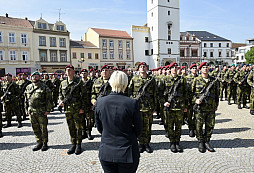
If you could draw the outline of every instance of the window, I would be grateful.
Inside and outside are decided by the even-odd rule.
[[[207,47],[207,43],[204,43],[204,47]]]
[[[122,40],[119,40],[119,48],[122,48]]]
[[[153,55],[153,49],[151,49],[151,55]]]
[[[171,40],[171,25],[169,23],[168,28],[168,40]]]
[[[82,58],[84,58],[84,53],[81,53],[80,56]]]
[[[123,59],[123,52],[121,51],[119,51],[119,59]]]
[[[47,55],[46,51],[40,51],[40,61],[43,62],[47,62]]]
[[[227,43],[227,47],[229,47],[229,43]]]
[[[73,52],[72,54],[72,58],[75,59],[77,59],[76,54],[76,52]]]
[[[46,37],[44,36],[39,36],[39,46],[46,46]]]
[[[245,49],[240,49],[239,52],[241,53],[245,53]]]
[[[95,55],[95,59],[99,59],[99,54],[97,52]]]
[[[66,45],[65,38],[60,38],[60,47],[66,47]]]
[[[9,33],[9,43],[15,43],[15,33]]]
[[[153,25],[151,29],[152,29],[153,32]]]
[[[226,55],[228,58],[230,55],[230,53],[228,49]]]
[[[60,31],[64,31],[64,26],[62,25],[57,25],[57,30]]]
[[[151,14],[151,17],[153,17],[153,11]]]
[[[168,48],[168,54],[171,54],[171,48]]]
[[[66,53],[65,52],[61,52],[60,55],[60,62],[67,62]]]
[[[23,44],[27,44],[27,34],[21,34],[21,43]]]
[[[1,49],[0,52],[0,61],[4,60],[4,53]]]
[[[92,59],[92,53],[88,53],[88,59]]]
[[[167,1],[170,2],[170,0]]]
[[[145,37],[145,42],[148,42],[148,37]]]
[[[241,56],[241,60],[245,59],[243,58],[245,57]]]
[[[210,47],[213,47],[213,43],[210,43]]]
[[[130,54],[130,52],[128,50],[126,57],[127,55],[126,59],[129,60],[131,59]]]
[[[103,59],[107,59],[107,51],[103,51]]]
[[[151,0],[152,5],[153,4],[153,0]]]
[[[110,47],[114,47],[113,40],[110,40],[110,44],[109,42],[110,46]]]
[[[207,57],[207,52],[204,52],[204,55],[202,56]]]
[[[28,51],[22,51],[21,58],[23,61],[28,61]]]
[[[130,42],[128,41],[126,41],[126,47],[129,48],[130,48]]]
[[[219,47],[221,47],[221,43],[219,43]]]
[[[222,53],[223,52],[219,51],[219,57],[222,57]]]
[[[192,50],[192,57],[198,57],[198,51],[196,50]]]
[[[41,29],[47,29],[46,24],[47,23],[41,23],[39,22],[38,24],[38,28]]]
[[[168,15],[170,15],[170,11],[168,11]]]
[[[193,37],[193,41],[196,41],[196,37]]]
[[[180,40],[182,40],[182,36],[180,36]]]
[[[51,52],[50,58],[51,62],[57,62],[57,53],[55,52]]]
[[[102,40],[102,45],[103,47],[107,47],[107,40]]]
[[[148,56],[149,56],[149,50],[145,50],[145,55]]]
[[[213,52],[210,52],[210,57],[213,57]]]
[[[114,52],[112,51],[110,51],[110,59],[114,59]]]
[[[2,42],[2,32],[0,32],[0,42]]]
[[[16,59],[16,51],[10,51],[10,59],[11,61],[15,61]]]
[[[50,46],[52,47],[56,47],[56,38],[54,37],[50,37]]]
[[[180,57],[184,57],[184,50],[180,50]]]

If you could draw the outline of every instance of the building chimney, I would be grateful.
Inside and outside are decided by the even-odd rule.
[[[8,18],[8,13],[6,13],[6,17]]]
[[[25,16],[25,20],[28,20],[27,16],[26,18]]]

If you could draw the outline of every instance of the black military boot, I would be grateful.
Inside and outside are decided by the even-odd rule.
[[[204,145],[204,142],[199,142],[199,144],[198,148],[199,152],[204,153],[206,152],[206,149]]]
[[[95,138],[91,135],[91,131],[87,132],[88,141],[89,140],[93,140]]]
[[[76,148],[76,144],[72,144],[72,145],[67,152],[67,154],[73,154],[74,153]]]
[[[208,143],[210,142],[206,142],[205,145],[206,149],[211,152],[215,152],[214,148]]]
[[[195,137],[195,133],[194,130],[190,130],[189,135],[191,137]]]
[[[238,105],[238,109],[242,109],[241,105]]]
[[[171,142],[173,143],[170,143],[170,146],[171,152],[176,153],[177,152],[175,143]]]
[[[8,123],[4,125],[3,128],[7,128],[12,126],[11,122],[6,122]]]
[[[252,109],[250,112],[251,115],[254,115],[254,111]]]
[[[32,150],[35,151],[37,151],[41,149],[43,145],[42,143],[37,143]]]
[[[236,100],[234,100],[234,104],[236,104]]]
[[[41,149],[41,151],[47,151],[48,150],[48,146],[46,142],[44,143],[43,144],[43,145]]]
[[[17,128],[19,128],[23,127],[22,123],[20,122],[18,122]]]
[[[161,120],[159,123],[159,125],[164,125],[163,121]]]
[[[231,105],[230,101],[228,101],[228,105]]]
[[[152,153],[153,152],[149,144],[145,144],[145,149],[147,153]]]
[[[220,101],[223,101],[222,97],[221,99],[220,97]]]
[[[24,121],[29,119],[25,116],[27,115],[24,115],[22,120]]]
[[[76,145],[75,154],[77,155],[81,154],[82,150],[81,147],[81,143],[80,143]]]
[[[244,106],[243,104],[243,108],[250,109],[250,107],[245,104]]]
[[[144,144],[140,144],[139,147],[139,152],[142,153],[145,151],[145,147]]]
[[[175,144],[176,147],[176,151],[181,153],[182,151],[183,153],[183,150],[180,144],[178,143],[180,142],[176,142],[176,146]]]
[[[84,131],[82,131],[82,139],[86,139],[88,137],[86,132]]]
[[[3,137],[2,130],[0,130],[0,138],[2,138]]]

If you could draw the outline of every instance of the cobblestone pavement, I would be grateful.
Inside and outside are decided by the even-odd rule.
[[[239,110],[236,105],[228,106],[225,101],[220,103],[219,110],[217,111],[216,124],[211,143],[216,149],[215,153],[206,152],[206,153],[199,153],[197,148],[198,144],[196,138],[190,138],[188,135],[187,125],[183,126],[181,142],[184,149],[184,153],[172,153],[169,148],[169,140],[164,137],[164,132],[163,127],[158,124],[159,120],[154,119],[151,145],[154,150],[153,154],[143,153],[141,155],[138,172],[205,172],[209,173],[216,172],[216,173],[225,172],[237,173],[242,172],[254,172],[254,116],[249,114],[249,110],[245,109]],[[49,144],[50,148],[47,152],[38,151],[33,153],[32,148],[35,144],[35,139],[30,124],[29,120],[24,122],[24,127],[19,129],[15,126],[17,123],[13,121],[13,126],[3,130],[4,137],[0,139],[0,172],[26,172],[24,173],[35,172],[103,172],[98,157],[98,149],[100,142],[100,136],[96,129],[93,129],[93,135],[95,135],[95,139],[91,141],[87,139],[83,140],[82,148],[84,149],[81,155],[67,155],[66,152],[70,146],[69,137],[66,121],[64,115],[57,112],[49,114]]]

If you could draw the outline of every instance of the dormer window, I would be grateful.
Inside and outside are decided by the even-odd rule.
[[[57,30],[60,31],[64,31],[64,26],[62,25],[57,25]]]
[[[38,28],[41,29],[47,29],[46,23],[38,23]]]

